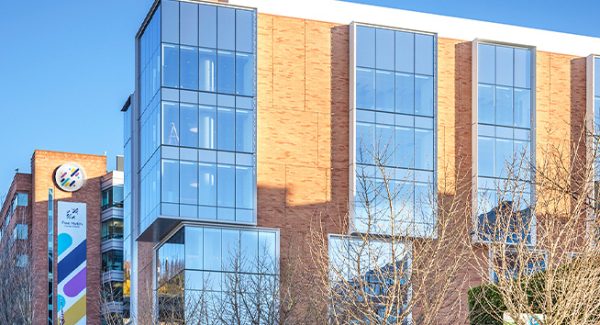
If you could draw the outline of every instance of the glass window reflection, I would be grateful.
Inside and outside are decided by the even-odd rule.
[[[190,147],[198,147],[198,130],[198,107],[195,105],[185,104],[181,104],[180,106],[181,132],[180,145]]]
[[[162,70],[163,80],[162,82],[163,86],[176,88],[179,87],[179,47],[175,45],[164,44],[162,58],[163,56]]]
[[[393,178],[390,183],[397,197],[411,198],[405,202],[399,199],[396,209],[404,212],[399,214],[405,224],[403,228],[407,235],[420,237],[431,235],[435,218],[433,211],[428,212],[423,210],[432,210],[433,206],[422,203],[418,208],[421,213],[421,221],[424,225],[418,229],[430,229],[429,232],[409,230],[408,224],[415,221],[414,193],[416,185],[413,172],[418,171],[421,179],[433,179],[434,157],[435,149],[434,145],[435,85],[435,54],[436,40],[434,35],[356,25],[356,65],[355,69],[356,95],[355,154],[357,166],[357,178],[367,176],[370,180],[356,180],[354,216],[358,228],[367,223],[366,219],[359,221],[359,216],[369,217],[365,206],[364,197],[360,197],[360,193],[371,196],[358,184],[373,183],[373,187],[382,182],[378,179],[369,177],[376,176],[376,159],[386,167],[386,174]],[[389,218],[380,218],[370,231],[385,233],[391,229],[385,222],[390,222]],[[385,202],[374,195],[370,208],[381,214],[387,209]],[[426,193],[433,193],[433,183],[424,182],[419,183]]]
[[[180,71],[181,75],[180,78],[181,88],[189,89],[194,90],[198,89],[198,83],[199,79],[198,74],[199,70],[198,67],[198,51],[192,47],[180,46]]]
[[[139,223],[146,227],[160,214],[188,218],[237,220],[244,223],[255,223],[254,203],[256,192],[255,166],[256,138],[255,126],[256,66],[255,44],[256,40],[255,11],[214,4],[170,1],[159,7],[159,13],[150,20],[139,42],[140,54],[139,92],[144,114],[140,113],[142,141],[140,151],[145,167],[141,176],[143,221]]]
[[[214,50],[199,48],[199,90],[203,91],[212,92],[216,91],[216,85],[215,81],[216,77],[216,54]]]
[[[203,47],[212,48],[216,48],[217,22],[217,13],[216,15],[217,6],[200,4],[198,5],[199,17],[199,46]]]
[[[531,220],[531,213],[526,205],[530,200],[531,190],[518,188],[529,187],[531,174],[528,169],[530,157],[531,137],[532,95],[532,61],[533,55],[530,49],[503,45],[479,44],[477,53],[478,86],[478,128],[479,132],[477,156],[478,166],[478,211],[479,229],[482,240],[505,240],[512,242],[523,240],[531,241],[529,222],[521,223],[522,230],[515,228],[516,233],[511,236],[495,229],[496,218],[504,214],[497,214],[497,210],[510,205],[527,219]],[[511,222],[517,224],[515,220],[508,220]],[[497,194],[499,188],[503,192]],[[519,230],[524,233],[519,236]],[[524,200],[517,199],[524,196]]]
[[[222,93],[226,93],[233,94],[235,91],[235,55],[233,52],[225,51],[218,51],[218,55],[217,80],[217,88],[218,92]]]

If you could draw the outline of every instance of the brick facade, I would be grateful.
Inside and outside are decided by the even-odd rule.
[[[349,25],[272,15],[259,12],[257,22],[257,148],[258,226],[280,229],[281,259],[298,256],[310,263],[307,243],[310,226],[321,222],[327,233],[346,233],[350,170],[349,139],[350,134],[349,103]],[[473,145],[473,119],[472,40],[437,38],[437,161],[438,197],[455,198],[467,206],[471,205]],[[585,58],[561,54],[537,51],[535,65],[536,94],[535,147],[537,164],[543,164],[547,158],[545,154],[551,147],[571,157],[583,157],[582,134],[586,109],[586,73]],[[143,323],[149,322],[153,275],[153,243],[138,242],[138,282],[139,320]],[[467,289],[488,280],[470,262],[458,272],[451,299],[457,303],[443,310],[449,315],[458,315],[459,319],[467,319]],[[472,245],[473,256],[481,263],[487,263],[488,254],[486,245]],[[461,222],[471,222],[470,212]]]
[[[32,267],[36,272],[34,288],[34,324],[46,324],[47,316],[47,299],[48,283],[47,279],[48,261],[47,253],[48,215],[48,192],[50,188],[54,189],[54,207],[56,212],[56,201],[63,201],[82,202],[86,203],[87,217],[87,324],[100,324],[100,294],[101,288],[100,284],[101,270],[100,237],[101,177],[106,174],[106,157],[102,156],[35,150],[31,161],[32,195],[32,206],[33,226],[31,230],[31,239],[33,244]],[[71,193],[60,190],[54,183],[54,172],[57,167],[67,162],[76,162],[86,171],[87,181],[81,190]],[[54,227],[54,234],[58,233],[55,222]],[[56,272],[54,278],[55,284],[57,277]],[[53,303],[56,307],[56,297]],[[56,239],[54,245],[56,253]]]
[[[282,260],[286,258],[291,246],[306,254],[306,237],[310,224],[320,218],[330,233],[346,233],[338,219],[346,216],[348,199],[349,148],[349,54],[348,25],[269,15],[258,14],[258,226],[280,228]],[[438,195],[455,196],[454,183],[459,181],[458,188],[470,188],[472,176],[472,41],[438,38],[438,104],[437,137],[438,179],[443,180],[443,185],[438,182]],[[536,63],[536,148],[538,165],[543,162],[548,148],[558,148],[569,157],[575,152],[583,154],[582,147],[576,145],[581,138],[586,107],[585,58],[538,51]],[[460,309],[447,311],[467,316],[467,289],[486,280],[472,266],[466,266],[457,275],[464,280],[455,289]],[[475,255],[487,260],[487,247],[474,244]],[[470,197],[457,198],[470,205]]]

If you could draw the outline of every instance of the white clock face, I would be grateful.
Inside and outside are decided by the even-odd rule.
[[[64,191],[71,192],[77,191],[82,188],[85,183],[86,178],[85,176],[85,172],[82,167],[75,163],[66,163],[60,166],[59,166],[55,173],[55,181],[58,187]]]

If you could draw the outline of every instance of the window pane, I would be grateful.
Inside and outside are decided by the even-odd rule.
[[[415,168],[429,170],[433,170],[433,130],[427,130],[415,129]]]
[[[207,149],[215,149],[216,112],[214,107],[204,106],[199,106],[199,147]]]
[[[521,178],[528,178],[526,171],[530,159],[529,154],[529,141],[521,141],[515,140],[514,144],[515,166],[522,166],[522,170],[516,171],[520,177]]]
[[[415,183],[415,223],[433,223],[433,209],[432,204],[433,200],[432,195],[432,186],[429,184]],[[420,233],[419,235],[423,236],[427,234]]]
[[[356,90],[356,104],[357,108],[374,109],[375,97],[375,75],[374,70],[369,69],[357,68],[356,71],[356,77],[357,81]]]
[[[211,5],[205,5],[199,4],[199,46],[212,48],[216,48],[216,7]]]
[[[433,75],[434,69],[433,63],[434,53],[434,39],[432,35],[415,34],[415,73],[430,75]]]
[[[180,168],[180,204],[187,204],[196,205],[198,197],[198,170],[196,162],[189,162],[181,161]]]
[[[236,113],[236,151],[245,152],[253,152],[254,143],[254,126],[253,111],[241,110],[237,110]]]
[[[514,67],[515,71],[514,80],[514,85],[517,87],[526,88],[530,89],[531,73],[531,53],[529,49],[514,49]]]
[[[233,52],[222,51],[218,51],[217,86],[219,93],[228,93],[233,94],[235,90],[235,57]]]
[[[496,72],[497,74],[496,83],[502,85],[513,86],[513,48],[506,47],[502,46],[496,46]]]
[[[415,115],[433,116],[434,96],[433,82],[434,83],[433,77],[419,76],[415,76]]]
[[[262,231],[259,234],[259,238],[258,253],[260,257],[260,260],[266,268],[266,273],[274,273],[278,264],[276,248],[276,234],[272,232]]]
[[[184,104],[180,104],[181,124],[181,132],[180,145],[190,147],[198,147],[198,107],[195,105]]]
[[[179,145],[179,106],[177,103],[163,102],[162,105],[162,109],[163,125],[162,129],[163,139],[162,143],[169,145]]]
[[[222,229],[222,266],[223,271],[234,271],[236,267],[235,263],[238,263],[241,257],[239,254],[240,246],[240,234],[239,230]]]
[[[163,86],[176,88],[179,87],[179,48],[178,46],[163,44],[163,57],[162,70],[163,80],[162,82]]]
[[[373,124],[357,122],[356,125],[356,159],[358,163],[372,163],[372,159],[374,139],[374,126]]]
[[[198,5],[190,3],[181,2],[180,7],[180,43],[182,44],[196,46],[198,43]]]
[[[496,117],[496,124],[501,125],[513,126],[513,97],[512,88],[497,86],[496,89],[496,111],[495,109]]]
[[[215,75],[216,55],[214,50],[203,49],[199,49],[199,90],[212,92],[216,91],[215,84]]]
[[[178,161],[166,160],[162,160],[162,173],[161,177],[162,183],[162,202],[179,203],[179,165]]]
[[[254,25],[253,18],[254,14],[252,11],[244,10],[236,10],[236,50],[239,51],[251,53],[253,52],[254,42]]]
[[[218,40],[218,48],[228,50],[235,50],[235,9],[231,8],[223,7],[218,7],[218,21],[217,19],[218,26],[218,30],[217,34]]]
[[[180,51],[180,58],[181,88],[190,89],[194,90],[198,89],[198,51],[194,48],[181,46]]]
[[[356,26],[356,54],[357,66],[375,68],[375,29],[369,27],[361,26]]]
[[[161,3],[162,10],[161,17],[162,23],[161,27],[162,33],[162,41],[164,42],[179,43],[179,1],[165,1]]]
[[[494,139],[485,137],[478,137],[478,170],[479,176],[494,176],[494,165],[493,167],[494,160],[494,156],[493,152],[494,146]]]
[[[385,71],[376,71],[376,108],[383,111],[394,112],[394,73]]]
[[[400,167],[409,168],[414,168],[414,144],[415,146],[414,137],[414,129],[401,127],[396,127],[396,165]]]
[[[491,45],[481,44],[478,47],[478,76],[479,82],[491,84],[495,84],[495,47]]]
[[[396,45],[395,53],[396,59],[395,66],[397,71],[400,71],[412,73],[414,72],[414,34],[407,32],[396,31],[395,36],[395,47]]]
[[[204,259],[203,263],[206,270],[221,271],[221,264],[222,259],[221,254],[221,230],[213,228],[204,228]]]
[[[506,167],[512,164],[514,160],[513,157],[513,141],[505,139],[496,139],[496,147],[495,170],[495,176],[505,178],[509,176]]]
[[[234,207],[235,203],[235,171],[233,167],[224,165],[218,165],[217,186],[218,193],[217,194],[217,205],[224,207]]]
[[[253,169],[250,167],[244,167],[236,166],[236,207],[246,209],[254,209],[254,192],[255,188],[253,180]]]
[[[396,96],[395,100],[396,104],[396,112],[399,113],[410,114],[414,114],[414,76],[410,74],[396,73]]]
[[[378,124],[380,125],[376,125],[376,138],[377,150],[376,157],[381,160],[381,164],[386,165],[393,165],[394,151],[394,130],[392,126],[384,125]]]
[[[514,110],[515,114],[514,118],[515,122],[514,125],[517,127],[530,128],[530,117],[531,105],[530,90],[520,89],[514,89],[514,97],[515,106]]]
[[[198,186],[199,190],[199,204],[209,206],[216,206],[216,168],[214,165],[201,163],[199,164],[199,182]]]
[[[394,203],[398,214],[397,223],[412,223],[414,220],[414,183],[412,182],[400,181],[395,182],[395,186],[394,190],[397,194]]]
[[[394,31],[391,30],[378,28],[376,31],[376,69],[394,70]]]
[[[217,119],[218,123],[217,130],[217,139],[218,149],[223,150],[235,151],[235,113],[233,109],[218,108],[218,114]]]
[[[241,256],[243,256],[242,261],[241,259],[242,272],[251,272],[255,273],[264,272],[264,268],[260,267],[264,261],[259,261],[258,256],[259,251],[258,242],[258,237],[259,233],[256,231],[240,231],[241,239]]]
[[[241,95],[250,96],[254,95],[254,56],[250,54],[236,53],[236,94]]]
[[[494,86],[489,85],[479,84],[478,87],[478,123],[487,123],[491,124],[495,123],[494,100]]]

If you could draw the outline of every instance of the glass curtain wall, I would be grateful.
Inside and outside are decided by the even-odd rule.
[[[361,232],[428,237],[434,234],[435,215],[433,203],[435,195],[435,163],[436,67],[436,35],[360,25],[355,25],[355,103],[356,111],[353,115],[356,130],[354,139],[355,165],[354,224],[356,229]],[[387,193],[385,182],[389,185],[391,195]],[[390,199],[394,206],[390,210]]]
[[[249,228],[225,228],[205,226],[185,226],[157,249],[157,295],[159,303],[159,314],[163,321],[168,321],[174,315],[181,315],[187,322],[202,323],[217,319],[228,319],[234,315],[241,315],[244,323],[261,323],[267,319],[261,319],[277,312],[263,308],[273,308],[279,281],[278,275],[279,235],[275,230]],[[234,307],[235,298],[246,303]]]
[[[160,177],[160,171],[158,167],[160,158],[159,148],[160,142],[160,94],[161,62],[160,48],[161,32],[161,5],[157,5],[138,40],[138,55],[137,62],[138,68],[137,87],[138,107],[136,116],[128,117],[134,119],[138,127],[139,137],[139,162],[138,167],[134,172],[139,176],[140,188],[140,208],[139,219],[135,221],[139,225],[147,225],[159,216],[159,209],[160,195],[159,191]],[[125,146],[126,152],[125,160],[131,159],[134,149],[138,147],[138,143],[132,145],[131,136]],[[131,125],[126,122],[125,130],[129,130],[129,136],[132,131]],[[132,115],[130,108],[125,115]],[[126,174],[126,183],[128,178]]]
[[[534,54],[530,48],[483,43],[477,43],[477,108],[477,193],[478,203],[477,215],[479,239],[485,241],[505,240],[510,243],[522,241],[532,242],[532,234],[533,220],[530,205],[532,194],[532,176],[530,172],[533,138],[532,133],[533,99],[535,95],[532,78],[532,63]]]
[[[129,107],[124,113],[124,175],[123,198],[123,316],[126,321],[130,318],[131,278],[132,252],[132,235],[133,231],[132,226],[132,213],[133,209],[132,204],[132,197],[131,193],[132,189],[132,139],[132,107]]]
[[[250,224],[255,224],[256,194],[255,154],[256,150],[256,72],[255,44],[256,24],[255,11],[215,5],[163,0],[141,38],[141,52],[149,53],[140,57],[141,66],[147,61],[148,76],[142,71],[141,82],[141,172],[141,228],[144,229],[159,216]],[[148,45],[144,46],[147,33]]]

